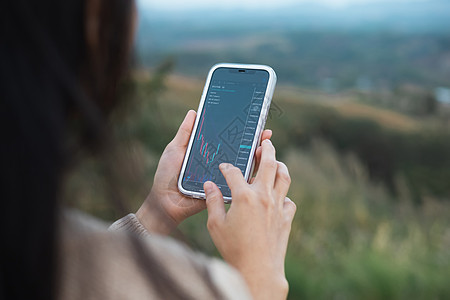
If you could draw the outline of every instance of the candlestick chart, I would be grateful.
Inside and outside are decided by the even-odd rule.
[[[203,192],[203,182],[212,180],[221,190],[224,196],[231,196],[231,192],[224,177],[219,169],[219,165],[224,162],[232,164],[237,167],[245,174],[253,147],[255,134],[260,116],[267,82],[264,78],[250,76],[239,79],[249,82],[241,82],[230,80],[212,80],[206,95],[196,128],[196,130],[187,163],[182,178],[182,185],[184,189]],[[228,78],[236,76],[224,70],[222,75]]]

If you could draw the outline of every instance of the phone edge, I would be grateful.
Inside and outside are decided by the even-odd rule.
[[[261,69],[267,71],[269,74],[269,80],[267,86],[262,109],[261,110],[257,128],[255,134],[255,138],[252,145],[251,152],[244,177],[247,182],[249,181],[254,168],[254,158],[256,149],[260,142],[261,136],[266,122],[274,92],[277,80],[276,72],[270,66],[257,64],[222,63],[219,63],[212,66],[208,73],[202,93],[198,108],[196,117],[184,158],[180,172],[178,175],[177,186],[179,191],[184,195],[193,198],[205,200],[205,194],[186,190],[182,186],[182,175],[184,174],[188,160],[188,154],[190,153],[193,143],[197,129],[199,121],[204,105],[208,88],[215,70],[222,67],[253,69]],[[224,203],[231,203],[232,197],[224,196]]]

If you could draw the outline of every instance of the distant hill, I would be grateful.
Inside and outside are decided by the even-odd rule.
[[[387,2],[348,6],[340,8],[313,4],[305,4],[271,10],[228,10],[198,10],[170,12],[142,10],[138,35],[137,51],[140,65],[153,67],[170,55],[176,60],[176,72],[203,78],[212,64],[222,61],[269,64],[278,72],[280,82],[332,92],[351,88],[364,89],[391,90],[403,84],[419,85],[432,89],[439,86],[450,86],[450,1],[392,1]]]
[[[257,29],[264,30],[277,28],[281,29],[333,30],[368,31],[391,30],[406,33],[428,32],[439,33],[448,33],[450,29],[450,1],[439,0],[420,1],[381,1],[341,6],[328,6],[318,3],[302,3],[271,9],[264,9],[256,7],[251,9],[215,9],[207,8],[201,9],[197,7],[187,10],[160,11],[143,7],[141,11],[141,23],[158,24],[165,24],[169,27],[183,25],[183,27],[194,29],[222,29],[226,28]]]

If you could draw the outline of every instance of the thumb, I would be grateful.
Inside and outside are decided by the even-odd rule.
[[[189,110],[178,130],[175,137],[174,138],[171,143],[175,146],[182,147],[187,147],[189,140],[195,121],[196,116],[196,112],[192,110]]]
[[[204,182],[204,188],[206,196],[206,204],[208,212],[208,227],[213,224],[216,224],[224,220],[226,213],[223,197],[221,192],[219,188],[211,181]]]

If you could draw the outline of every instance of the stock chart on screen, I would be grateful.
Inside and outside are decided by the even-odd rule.
[[[230,163],[239,168],[244,175],[247,166],[264,99],[268,78],[267,71],[257,71],[247,74],[242,74],[231,72],[226,68],[219,68],[214,73],[209,86],[192,147],[183,178],[182,184],[185,189],[202,192],[204,181],[214,181],[221,190],[224,196],[231,196],[231,193],[222,174],[219,169],[219,165],[224,162]]]

